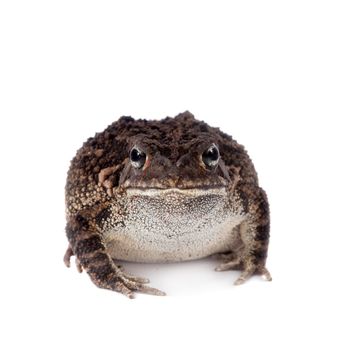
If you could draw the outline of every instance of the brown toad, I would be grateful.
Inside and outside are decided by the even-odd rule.
[[[69,245],[64,260],[69,267],[71,255],[75,255],[79,271],[85,269],[94,283],[99,287],[117,291],[133,298],[133,291],[161,295],[165,294],[144,284],[149,280],[127,274],[116,262],[120,260],[138,262],[170,262],[197,259],[220,253],[224,261],[216,270],[241,269],[242,273],[234,284],[240,284],[254,274],[260,274],[270,281],[271,277],[265,266],[269,239],[269,208],[265,191],[259,187],[256,171],[244,148],[221,131],[195,119],[191,113],[185,112],[173,118],[166,118],[159,121],[135,120],[130,117],[122,117],[102,132],[87,140],[71,162],[66,185],[66,204],[67,224],[66,229]]]

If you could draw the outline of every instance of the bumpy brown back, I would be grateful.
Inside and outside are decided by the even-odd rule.
[[[215,128],[211,127],[202,121],[197,121],[190,112],[184,112],[173,118],[168,117],[160,121],[152,120],[135,120],[130,117],[123,117],[109,126],[103,131],[88,139],[79,150],[71,162],[66,185],[66,196],[67,214],[71,215],[84,208],[92,206],[99,202],[106,201],[108,197],[104,188],[98,185],[99,174],[101,170],[114,166],[121,165],[128,156],[130,139],[137,135],[143,135],[151,142],[156,142],[159,152],[173,161],[190,150],[191,142],[200,139],[214,138],[219,147],[221,157],[226,165],[229,174],[232,179],[238,172],[242,183],[258,183],[257,176],[253,165],[244,148],[235,141],[228,135]],[[112,175],[113,186],[117,186],[122,166]]]

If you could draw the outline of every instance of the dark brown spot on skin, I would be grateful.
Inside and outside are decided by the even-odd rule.
[[[266,247],[261,247],[263,248],[253,251],[252,253],[253,259],[254,257],[253,261],[255,265],[264,265],[267,257],[267,251]]]
[[[104,209],[97,214],[96,219],[96,223],[99,227],[101,225],[102,221],[106,220],[111,214],[111,212],[110,208],[106,208]]]
[[[73,249],[75,255],[80,256],[93,252],[96,250],[104,248],[100,237],[98,236],[94,236],[92,237],[78,241],[76,245]]]
[[[84,257],[84,256],[80,258],[80,261],[83,266],[96,265],[107,264],[109,263],[109,259],[107,254],[103,252],[98,252],[93,255],[88,257]]]
[[[88,228],[89,224],[89,222],[87,218],[79,214],[78,214],[75,219],[76,223],[80,226],[77,227],[80,229],[84,229],[86,230]]]
[[[249,197],[244,191],[240,191],[238,192],[240,197],[243,208],[245,213],[248,213],[249,211],[249,206],[248,208],[249,202],[248,204],[249,198]]]
[[[264,241],[269,239],[269,225],[261,225],[263,226],[258,226],[256,229],[256,234],[255,239],[258,240]]]
[[[96,278],[103,280],[108,279],[108,277],[113,276],[115,272],[115,270],[110,264],[106,264],[101,266],[96,266],[90,265],[88,268],[89,273],[96,276]]]

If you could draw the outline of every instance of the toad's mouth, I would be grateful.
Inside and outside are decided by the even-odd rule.
[[[135,181],[126,180],[120,187],[128,191],[130,190],[147,191],[170,191],[179,192],[196,190],[201,191],[206,191],[214,189],[225,189],[229,187],[230,182],[222,177],[218,177],[214,179],[205,179],[200,181],[186,180],[180,178],[175,181],[172,179],[163,179],[160,181],[157,179],[153,179],[145,181],[141,180]]]

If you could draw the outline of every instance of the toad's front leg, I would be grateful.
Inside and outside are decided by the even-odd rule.
[[[116,266],[106,250],[102,235],[99,231],[94,216],[102,210],[93,210],[86,210],[81,212],[70,218],[67,224],[66,229],[67,236],[70,244],[71,250],[66,253],[65,258],[66,263],[69,255],[75,255],[83,269],[86,270],[91,279],[98,287],[115,291],[123,294],[130,298],[134,297],[134,292],[139,292],[156,295],[164,295],[166,294],[154,288],[149,287],[144,284],[149,280],[129,275],[123,272],[121,268]]]
[[[220,265],[215,269],[218,271],[223,271],[243,268],[241,275],[235,282],[236,285],[242,284],[254,274],[261,274],[268,282],[272,280],[270,273],[265,266],[267,255],[269,239],[270,220],[269,215],[269,206],[265,192],[259,187],[251,185],[246,185],[241,187],[236,191],[243,204],[246,215],[246,220],[241,223],[239,231],[243,246],[237,253],[233,253],[227,256],[225,263]]]

